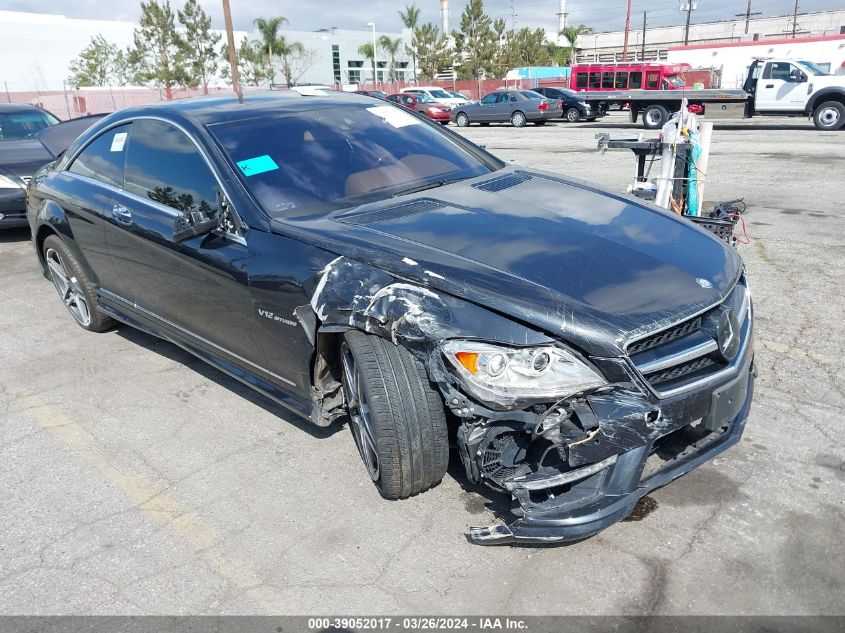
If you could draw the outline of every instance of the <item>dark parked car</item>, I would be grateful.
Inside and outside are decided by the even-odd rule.
[[[59,122],[55,116],[46,111],[31,105],[0,104],[0,229],[27,226],[25,214],[25,189],[35,171],[54,158],[36,137],[39,132]]]
[[[563,118],[570,122],[576,122],[582,120],[593,121],[598,117],[603,115],[597,110],[594,111],[589,103],[581,96],[576,92],[571,90],[551,87],[545,88],[537,88],[535,91],[550,99],[555,99],[562,102]]]
[[[528,121],[538,125],[543,125],[550,119],[561,118],[563,114],[560,101],[547,99],[538,93],[530,90],[500,90],[485,95],[480,101],[454,108],[452,112],[452,118],[458,126],[465,127],[476,122],[482,125],[487,125],[492,122],[509,122],[515,127],[524,127]]]
[[[397,93],[388,96],[387,100],[409,109],[420,113],[435,121],[447,126],[451,119],[451,109],[448,105],[435,101],[430,97],[424,94]]]
[[[292,93],[192,99],[123,110],[100,121],[34,177],[27,205],[37,257],[72,317],[86,330],[104,331],[118,321],[154,333],[186,349],[321,427],[347,421],[367,472],[384,498],[406,498],[436,485],[446,473],[451,436],[469,480],[513,496],[520,515],[508,526],[472,529],[470,537],[480,543],[567,541],[585,537],[625,517],[645,494],[711,459],[739,440],[750,406],[753,388],[751,303],[741,259],[727,244],[672,213],[562,176],[507,165],[453,132],[394,106],[350,93],[304,96]]]
[[[358,94],[374,97],[381,99],[386,99],[388,95],[384,92],[379,90],[358,90],[357,93]]]

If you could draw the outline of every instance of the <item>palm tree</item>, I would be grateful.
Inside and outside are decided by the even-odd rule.
[[[386,53],[389,59],[388,74],[388,79],[392,84],[396,79],[396,59],[403,42],[402,38],[400,37],[393,39],[386,35],[383,35],[379,38],[378,43],[379,47]]]
[[[572,66],[576,64],[576,46],[577,40],[581,34],[585,33],[589,29],[583,23],[582,25],[565,27],[559,34],[563,36],[570,44],[571,54],[571,58],[570,62]]]
[[[416,5],[412,4],[407,6],[404,12],[400,11],[398,12],[405,27],[409,29],[411,33],[411,47],[406,47],[406,51],[412,56],[413,71],[413,78],[416,83],[417,48],[416,35],[420,14],[420,10]]]
[[[256,18],[253,22],[260,34],[260,46],[261,52],[267,57],[267,62],[271,77],[271,82],[275,85],[275,79],[274,56],[283,45],[280,41],[280,37],[278,32],[281,26],[289,22],[284,16],[279,16],[268,19]]]
[[[372,43],[368,42],[359,46],[358,53],[366,59],[371,60],[372,65],[373,87],[375,88],[377,79],[376,72],[376,52]]]

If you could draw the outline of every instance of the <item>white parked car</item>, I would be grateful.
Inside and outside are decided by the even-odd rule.
[[[453,108],[459,106],[470,103],[470,100],[453,96],[452,94],[437,86],[417,86],[402,89],[400,92],[404,93],[425,94],[437,102],[448,105]]]

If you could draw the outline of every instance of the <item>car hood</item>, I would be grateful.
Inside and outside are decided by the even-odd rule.
[[[741,258],[723,242],[676,215],[578,181],[536,171],[507,168],[493,174],[427,191],[422,196],[410,196],[360,207],[341,215],[310,222],[276,222],[277,226],[301,231],[301,235],[332,251],[379,267],[394,275],[461,297],[567,340],[593,355],[621,356],[626,342],[694,315],[724,299],[741,274]]]
[[[31,178],[38,169],[55,158],[37,138],[0,142],[0,172],[13,175],[19,178]]]

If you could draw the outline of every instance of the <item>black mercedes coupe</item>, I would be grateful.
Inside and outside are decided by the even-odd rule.
[[[109,115],[90,128],[58,159],[35,174],[29,190],[27,214],[38,259],[72,317],[86,330],[101,331],[123,322],[173,342],[320,426],[348,423],[365,470],[383,497],[401,499],[433,487],[445,476],[452,443],[469,480],[512,496],[514,513],[507,525],[471,528],[468,537],[479,544],[570,541],[589,536],[629,514],[641,497],[710,459],[740,440],[753,393],[752,305],[741,259],[727,244],[672,213],[571,178],[506,164],[457,134],[406,110],[359,95],[339,93],[309,96],[292,92],[236,97],[208,97],[128,109]]]

